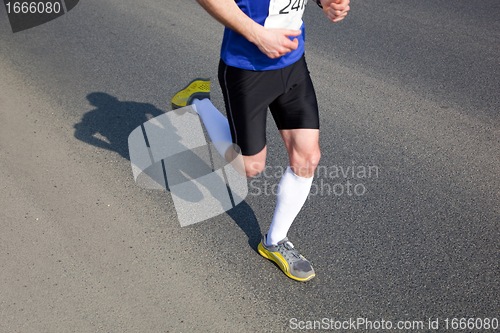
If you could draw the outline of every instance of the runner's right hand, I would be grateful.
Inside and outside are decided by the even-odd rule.
[[[291,41],[289,37],[296,37],[301,34],[301,30],[274,29],[270,29],[259,25],[252,41],[262,52],[272,59],[278,58],[298,48],[299,40],[296,38]]]

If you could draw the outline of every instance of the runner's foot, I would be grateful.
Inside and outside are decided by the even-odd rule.
[[[197,78],[189,83],[187,86],[175,94],[171,101],[171,106],[173,110],[187,106],[192,104],[194,99],[201,99],[210,98],[210,78]]]
[[[307,259],[301,255],[294,247],[287,237],[280,241],[277,246],[266,246],[266,239],[267,235],[264,235],[261,242],[258,246],[258,252],[264,257],[276,263],[287,276],[295,280],[304,282],[314,278],[315,274],[314,270]]]

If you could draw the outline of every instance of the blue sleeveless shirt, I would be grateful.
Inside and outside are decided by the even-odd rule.
[[[224,34],[221,50],[221,58],[227,65],[243,69],[258,71],[263,71],[283,68],[294,63],[300,59],[304,52],[305,31],[302,16],[307,0],[235,0],[240,9],[248,16],[260,25],[270,28],[279,28],[297,30],[301,30],[302,34],[296,37],[291,37],[292,40],[297,38],[299,42],[298,48],[277,59],[271,59],[259,50],[257,46],[249,41],[244,37],[226,27]]]

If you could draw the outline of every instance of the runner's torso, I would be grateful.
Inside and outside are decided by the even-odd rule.
[[[302,30],[302,34],[297,37],[299,44],[297,49],[277,59],[271,59],[261,52],[256,45],[250,42],[243,36],[227,28],[225,29],[223,41],[221,49],[221,58],[227,65],[244,69],[262,71],[283,68],[298,61],[304,53],[304,39],[305,35],[302,17],[307,1],[308,0],[235,0],[242,11],[257,23],[269,28],[279,28],[297,30]]]

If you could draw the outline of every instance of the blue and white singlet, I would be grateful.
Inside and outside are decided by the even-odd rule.
[[[305,36],[304,25],[302,19],[307,0],[235,0],[240,9],[249,17],[259,24],[269,28],[277,28],[297,30],[301,29],[302,33],[297,37],[292,37],[291,40],[298,38],[299,44],[297,49],[277,59],[271,59],[259,50],[257,46],[249,41],[241,35],[227,28],[225,30],[221,50],[221,58],[227,65],[243,69],[259,71],[271,70],[283,68],[294,63],[300,59],[304,52],[304,40]]]

